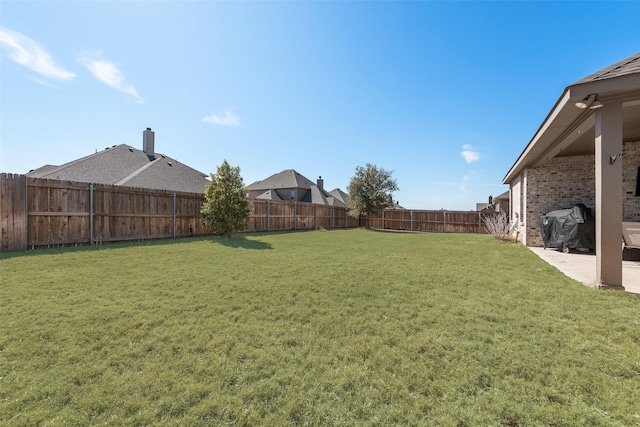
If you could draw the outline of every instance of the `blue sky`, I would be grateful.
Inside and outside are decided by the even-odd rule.
[[[301,2],[289,1],[217,2],[195,1],[2,1],[0,14],[0,171],[21,174],[46,164],[61,164],[120,143],[142,148],[142,131],[149,126],[155,131],[155,149],[205,173],[214,172],[224,159],[240,169],[246,185],[291,167],[314,181],[321,174],[327,189],[346,189],[356,167],[371,163],[393,172],[401,190],[394,196],[405,208],[466,210],[508,189],[500,181],[531,138],[566,86],[640,50],[640,2]]]

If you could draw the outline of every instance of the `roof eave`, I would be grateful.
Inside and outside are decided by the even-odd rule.
[[[599,100],[604,103],[611,102],[623,102],[640,99],[640,73],[637,73],[575,84],[565,89],[533,137],[503,179],[503,184],[510,184],[526,166],[538,163],[555,155],[560,149],[556,149],[572,132],[588,126],[589,121],[593,119],[593,111],[589,109],[579,109],[574,104],[588,95],[598,94]],[[550,130],[554,130],[559,135],[551,136]],[[562,116],[564,124],[555,122]]]
[[[509,184],[521,171],[524,167],[533,148],[549,128],[555,119],[569,101],[570,97],[569,87],[567,87],[556,103],[532,138],[503,179],[503,184]]]

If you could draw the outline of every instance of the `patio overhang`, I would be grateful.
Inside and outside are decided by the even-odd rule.
[[[541,166],[551,159],[564,156],[595,155],[596,211],[596,281],[600,287],[622,289],[622,254],[620,247],[622,228],[622,161],[615,161],[618,154],[622,152],[623,143],[629,141],[640,141],[640,53],[577,82],[566,88],[533,137],[503,179],[504,185],[513,182],[525,168]],[[589,96],[589,105],[585,108],[580,108],[575,104]],[[596,109],[590,108],[596,98],[602,106]]]
[[[503,179],[503,184],[508,184],[526,167],[536,167],[555,157],[594,154],[595,126],[595,113],[599,110],[581,109],[574,104],[584,99],[587,95],[598,95],[598,99],[603,104],[622,102],[623,141],[635,141],[640,140],[640,73],[610,79],[573,85],[566,88],[533,137]]]

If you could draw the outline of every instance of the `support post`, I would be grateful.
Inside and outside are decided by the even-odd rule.
[[[619,155],[623,150],[622,119],[622,106],[620,102],[606,104],[595,112],[595,165],[596,197],[596,282],[599,287],[603,288],[624,290],[622,283],[622,253],[621,249],[622,223],[622,159]]]

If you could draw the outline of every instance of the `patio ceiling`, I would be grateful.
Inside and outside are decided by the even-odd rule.
[[[538,166],[555,157],[595,154],[595,110],[578,108],[575,104],[589,95],[597,95],[601,103],[621,102],[623,106],[623,141],[640,141],[640,70],[635,63],[640,61],[640,53],[626,60],[628,74],[612,73],[613,66],[582,80],[571,86],[567,87],[534,136],[504,178],[503,183],[508,184],[526,167]]]

